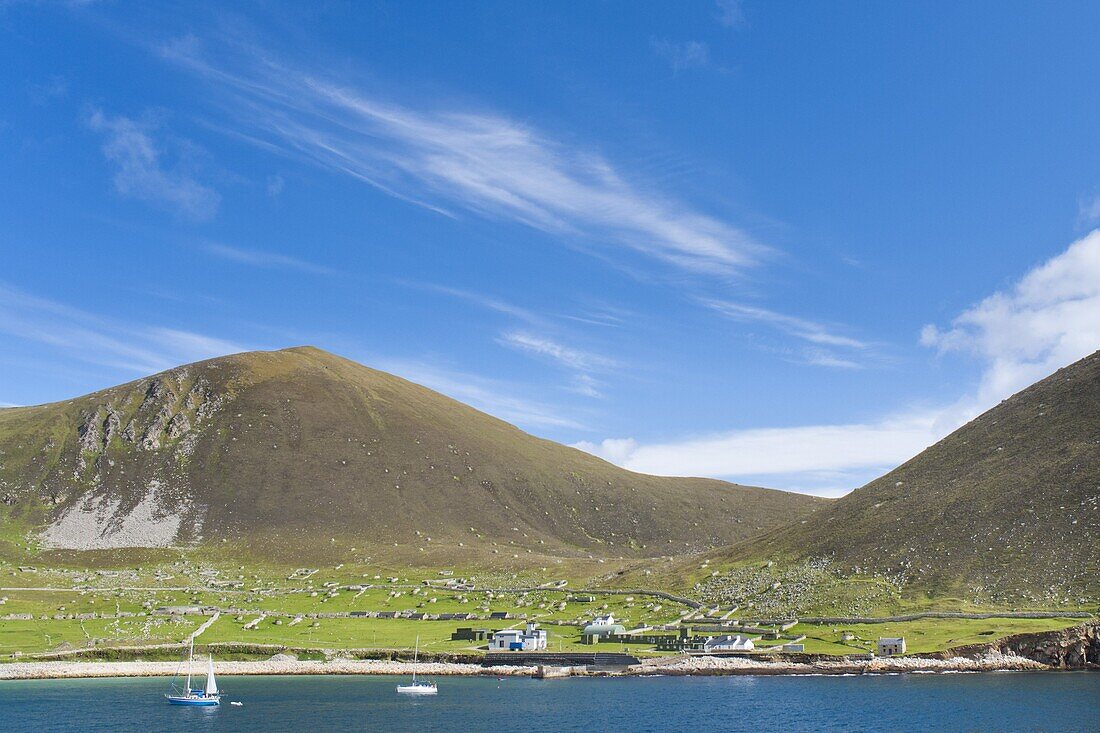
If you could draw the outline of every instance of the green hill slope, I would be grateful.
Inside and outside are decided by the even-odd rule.
[[[840,567],[886,573],[909,585],[940,596],[954,594],[1000,601],[1024,600],[1070,602],[1100,597],[1100,355],[1099,351],[1041,381],[999,404],[893,471],[842,498],[807,521],[778,529],[731,552],[738,558],[831,557]]]
[[[65,402],[0,411],[0,531],[11,542],[29,534],[48,548],[84,549],[189,545],[220,541],[292,551],[313,548],[338,538],[366,547],[397,544],[404,548],[451,546],[487,553],[520,546],[548,553],[641,556],[672,554],[735,542],[816,510],[826,502],[806,496],[703,479],[662,478],[628,472],[582,452],[530,436],[515,427],[423,387],[307,346],[275,352],[250,352],[194,364]]]

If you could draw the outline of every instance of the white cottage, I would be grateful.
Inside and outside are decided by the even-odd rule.
[[[495,632],[489,642],[489,651],[534,651],[545,650],[547,646],[547,631],[538,628],[535,623],[528,623],[524,629],[507,629]]]
[[[736,635],[727,635],[709,638],[704,644],[704,652],[710,652],[743,651],[752,651],[755,647],[753,640],[746,636],[738,634]]]

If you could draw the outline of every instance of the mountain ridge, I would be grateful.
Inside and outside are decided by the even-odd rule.
[[[189,545],[270,535],[291,546],[310,546],[339,536],[362,544],[461,545],[498,553],[509,547],[577,554],[649,556],[695,551],[739,540],[792,518],[806,516],[829,502],[812,497],[707,479],[654,477],[627,471],[580,451],[529,435],[514,426],[417,384],[308,346],[268,352],[247,352],[186,365],[70,400],[0,411],[0,517],[36,530],[42,546],[82,550]]]

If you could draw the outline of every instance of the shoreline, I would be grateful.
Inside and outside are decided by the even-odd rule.
[[[990,653],[977,658],[959,657],[940,659],[917,657],[884,658],[858,662],[847,660],[807,662],[769,661],[732,657],[679,657],[648,661],[622,668],[606,669],[579,667],[546,667],[502,665],[492,666],[464,663],[423,662],[415,663],[375,660],[334,659],[323,661],[310,661],[287,658],[258,661],[215,661],[215,673],[226,676],[254,676],[275,675],[298,676],[410,676],[414,673],[426,676],[541,677],[547,678],[628,676],[827,675],[897,674],[901,673],[940,674],[1003,671],[1052,671],[1058,669],[1033,660],[1010,654]],[[36,661],[0,663],[0,680],[69,679],[115,677],[159,677],[176,675],[179,662],[157,661],[102,661],[90,662]]]

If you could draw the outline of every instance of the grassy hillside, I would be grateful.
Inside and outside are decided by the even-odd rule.
[[[844,497],[806,522],[797,522],[721,554],[725,559],[830,558],[833,566],[846,573],[881,574],[898,586],[940,597],[950,596],[1001,603],[1073,604],[1100,598],[1100,355],[1099,351],[1011,397],[893,471]]]
[[[0,410],[0,553],[53,547],[71,550],[108,550],[122,546],[213,545],[269,556],[293,557],[320,551],[330,543],[368,547],[396,547],[394,552],[438,554],[441,545],[484,557],[529,551],[546,554],[642,557],[682,553],[732,543],[811,513],[826,502],[800,495],[703,479],[660,478],[628,472],[582,452],[530,436],[517,428],[423,387],[307,346],[275,352],[252,352],[194,364],[72,400],[43,406]]]

